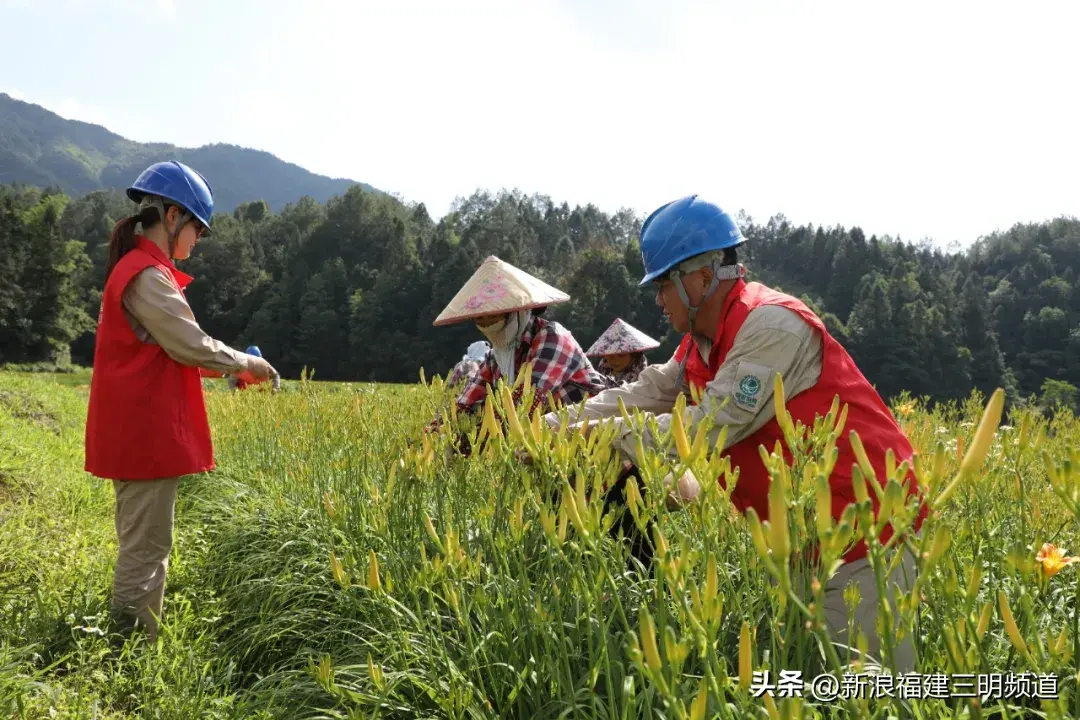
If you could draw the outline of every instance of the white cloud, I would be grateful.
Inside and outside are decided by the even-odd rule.
[[[174,20],[178,14],[173,0],[156,0],[156,6],[163,19],[170,20]]]
[[[72,120],[77,120],[109,127],[108,113],[99,107],[86,104],[73,97],[67,97],[54,107],[48,108],[62,117]]]
[[[21,91],[17,89],[12,88],[5,91],[9,96],[17,100],[25,100],[25,94]]]

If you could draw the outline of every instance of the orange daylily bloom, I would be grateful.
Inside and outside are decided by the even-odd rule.
[[[1080,562],[1080,557],[1074,556],[1066,556],[1066,551],[1057,547],[1050,543],[1045,543],[1036,556],[1036,561],[1041,563],[1043,572],[1047,577],[1051,577],[1056,574],[1065,567],[1074,563]]]

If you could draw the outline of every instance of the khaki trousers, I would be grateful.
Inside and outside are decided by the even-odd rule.
[[[111,606],[113,612],[134,620],[137,625],[145,628],[150,639],[156,638],[162,610],[168,561],[173,541],[174,512],[179,478],[135,481],[113,481],[115,500],[115,524],[119,548],[113,583]]]
[[[878,609],[878,590],[873,569],[868,559],[863,558],[841,566],[825,586],[824,615],[835,643],[852,647],[851,659],[855,660],[858,653],[855,649],[857,636],[861,628],[867,639],[867,664],[884,665],[887,659],[883,655],[882,643],[876,629]],[[914,556],[905,547],[902,561],[885,579],[886,596],[895,619],[897,613],[896,600],[910,593],[915,580],[916,564]],[[914,649],[910,632],[903,639],[893,650],[895,667],[890,668],[895,673],[914,672]],[[859,588],[860,600],[853,613],[851,636],[848,630],[848,609],[844,600],[845,587],[854,582]],[[837,647],[837,652],[843,662],[848,656],[847,648]]]

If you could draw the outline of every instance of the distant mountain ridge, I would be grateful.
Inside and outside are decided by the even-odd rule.
[[[54,185],[70,195],[81,195],[95,190],[127,187],[146,166],[161,160],[176,159],[197,169],[208,178],[214,191],[216,210],[230,212],[242,203],[262,199],[276,211],[308,194],[321,204],[358,183],[367,190],[382,192],[365,183],[317,175],[297,165],[283,161],[270,153],[227,144],[213,144],[195,148],[182,148],[164,143],[140,143],[126,139],[98,125],[66,119],[40,106],[15,99],[0,92],[0,184],[19,183],[44,187]]]

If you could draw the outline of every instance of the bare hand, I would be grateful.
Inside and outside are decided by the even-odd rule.
[[[266,380],[278,375],[277,371],[266,361],[261,358],[253,356],[248,356],[247,361],[248,369],[254,378],[259,381]]]
[[[700,494],[701,488],[697,479],[691,471],[687,470],[680,478],[676,485],[673,481],[673,475],[669,473],[664,479],[664,488],[670,488],[667,498],[667,507],[672,510],[677,509],[691,502],[695,502]]]

